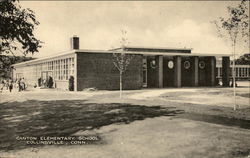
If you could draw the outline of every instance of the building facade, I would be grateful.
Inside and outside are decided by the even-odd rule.
[[[211,54],[193,54],[191,49],[165,48],[155,48],[127,47],[119,48],[105,51],[101,50],[85,50],[79,49],[79,38],[74,36],[71,40],[72,49],[64,53],[49,57],[16,64],[13,65],[12,77],[15,79],[24,78],[29,85],[39,85],[38,81],[46,81],[48,77],[52,77],[54,83],[52,87],[62,89],[69,89],[69,79],[73,77],[74,79],[74,91],[80,91],[86,88],[93,88],[111,90],[119,89],[119,72],[113,63],[113,53],[124,53],[134,55],[123,76],[123,89],[140,89],[144,87],[154,88],[173,87],[216,86],[216,57],[222,57],[222,80],[224,86],[229,86],[229,56],[225,55]]]
[[[236,80],[250,80],[250,65],[242,65],[236,64],[235,67],[235,76]],[[217,60],[216,67],[216,77],[217,79],[221,79],[222,77],[222,64],[221,60]],[[232,60],[230,63],[229,78],[232,79],[232,73],[233,65]]]

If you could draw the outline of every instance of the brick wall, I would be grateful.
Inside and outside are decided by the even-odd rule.
[[[194,61],[194,57],[182,57],[181,66],[181,84],[183,87],[188,86],[188,87],[193,86],[194,86],[194,78],[195,80],[194,75],[195,75],[194,72],[195,66]],[[190,64],[190,66],[187,70],[184,66],[184,64],[187,60]]]
[[[174,66],[171,70],[168,66],[168,62],[170,61],[174,61],[174,58],[172,56],[168,57],[170,56],[166,56],[165,58],[164,56],[163,63],[163,87],[174,87],[175,73],[175,69],[173,68],[177,65],[174,65]]]
[[[80,91],[86,88],[90,88],[94,87],[98,89],[112,90],[116,90],[119,89],[119,72],[113,63],[113,56],[112,54],[96,53],[82,53],[78,52],[77,55],[77,90]],[[142,55],[134,55],[134,56],[129,65],[126,72],[123,75],[123,89],[140,89],[142,86]]]
[[[214,63],[216,59],[213,57],[200,57],[199,60],[199,64],[202,60],[203,61],[205,62],[205,66],[204,69],[201,69],[199,66],[199,86],[213,86],[212,83],[212,69],[211,60],[214,60]],[[217,65],[214,65],[214,72],[215,70],[216,67],[215,66]],[[215,78],[215,75],[214,76]]]

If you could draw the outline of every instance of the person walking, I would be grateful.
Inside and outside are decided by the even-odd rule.
[[[7,80],[5,80],[5,85],[7,91],[9,88],[9,81]]]
[[[48,81],[48,88],[52,88],[53,86],[53,79],[50,75]]]
[[[21,89],[23,92],[26,88],[25,79],[23,77],[20,82],[21,82]]]
[[[11,93],[13,88],[13,84],[12,80],[9,80],[9,90]]]
[[[18,79],[17,84],[18,82],[18,91],[20,92],[22,89],[21,83],[21,79],[22,78]]]
[[[2,94],[2,92],[4,88],[4,81],[2,79],[0,86],[0,91]]]
[[[74,77],[72,76],[70,76],[69,81],[69,91],[74,91]]]

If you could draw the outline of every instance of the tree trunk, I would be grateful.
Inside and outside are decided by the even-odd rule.
[[[122,72],[120,72],[120,98],[122,98]]]
[[[232,70],[233,74],[232,72],[233,76],[232,75],[233,78],[233,84],[234,98],[234,110],[236,110],[236,81],[235,83],[236,79],[235,81],[236,76],[235,65],[235,41],[233,47],[234,47],[233,58],[233,69],[232,67],[233,72]]]

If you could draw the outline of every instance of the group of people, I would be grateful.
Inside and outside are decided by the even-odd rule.
[[[53,79],[50,75],[48,78],[42,80],[42,78],[39,78],[38,81],[38,87],[52,88],[54,83]]]
[[[15,88],[17,88],[19,92],[23,91],[27,88],[27,84],[25,83],[25,79],[23,78],[16,79],[14,82],[11,78],[9,79],[3,79],[1,82],[0,92],[1,92],[5,89],[10,91],[8,92],[13,92],[11,91]]]
[[[22,78],[21,78],[14,80],[10,79],[12,78],[6,79],[4,79],[0,80],[0,92],[3,92],[3,90],[8,90],[10,93],[15,88],[16,90],[20,92],[25,90],[27,89],[27,85],[26,81],[23,76]],[[34,84],[34,88],[40,87],[43,88],[52,88],[57,86],[55,85],[52,77],[50,76],[48,76],[48,78],[43,79],[40,77],[37,82],[37,83]],[[72,76],[70,76],[69,81],[69,91],[74,91],[74,77]]]

